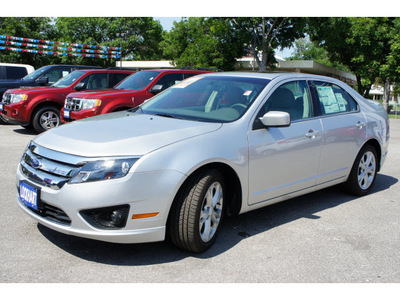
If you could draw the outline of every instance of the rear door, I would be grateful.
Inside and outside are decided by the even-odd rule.
[[[318,173],[317,184],[319,184],[346,177],[349,173],[358,151],[364,142],[366,135],[366,120],[357,103],[345,90],[337,85],[331,83],[319,81],[315,81],[310,84],[316,100],[315,106],[319,111],[323,129],[321,157]]]

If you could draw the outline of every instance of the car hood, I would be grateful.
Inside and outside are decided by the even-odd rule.
[[[11,93],[34,93],[38,92],[41,93],[46,92],[59,91],[63,89],[63,88],[54,87],[48,86],[41,86],[37,87],[37,86],[35,87],[21,87],[14,89],[10,89],[6,92]]]
[[[69,93],[67,97],[87,98],[92,99],[99,97],[105,97],[110,95],[112,96],[117,94],[120,95],[130,94],[129,95],[139,91],[130,90],[112,89],[104,89],[100,91],[93,90],[95,91],[89,91],[79,92]]]
[[[118,156],[141,156],[168,145],[196,136],[217,130],[223,125],[219,123],[205,123],[175,119],[164,117],[124,112],[111,113],[77,121],[52,129],[41,134],[34,139],[34,142],[43,147],[57,151],[74,155],[89,157]]]

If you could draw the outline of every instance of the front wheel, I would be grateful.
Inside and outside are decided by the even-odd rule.
[[[207,170],[197,174],[186,184],[176,200],[172,208],[169,220],[169,232],[172,242],[177,246],[183,249],[193,252],[202,252],[209,248],[214,243],[221,225],[223,217],[225,204],[224,202],[225,186],[223,178],[219,171],[215,170]]]
[[[363,196],[369,193],[372,188],[376,178],[377,170],[377,153],[374,147],[367,145],[362,148],[357,157],[355,161],[348,179],[346,183],[346,186],[349,192],[355,195],[359,196]]]
[[[32,123],[35,130],[39,133],[43,132],[52,128],[56,127],[60,125],[60,110],[55,107],[51,106],[45,106],[37,111],[34,116],[33,118],[33,122]]]

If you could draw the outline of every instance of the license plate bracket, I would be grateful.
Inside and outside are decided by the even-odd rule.
[[[20,181],[19,190],[19,197],[21,202],[25,205],[37,211],[41,208],[42,204],[40,199],[40,195],[41,189],[38,187],[31,184],[26,181]]]

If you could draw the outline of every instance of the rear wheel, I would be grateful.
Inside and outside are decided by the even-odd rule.
[[[60,110],[55,107],[51,106],[46,106],[41,108],[35,113],[32,124],[35,130],[40,133],[60,125]]]
[[[177,246],[183,249],[194,252],[202,252],[209,248],[214,243],[222,223],[225,203],[224,202],[225,187],[222,175],[216,170],[207,170],[199,173],[190,180],[184,187],[173,206],[169,220],[169,232],[172,242]]]
[[[368,194],[372,188],[376,178],[377,170],[377,153],[374,147],[367,145],[362,148],[357,157],[355,161],[348,179],[346,186],[349,192],[355,195],[362,196]]]

